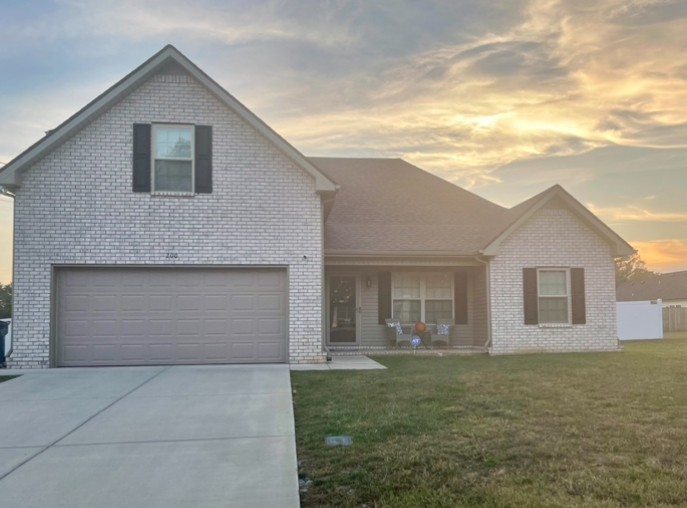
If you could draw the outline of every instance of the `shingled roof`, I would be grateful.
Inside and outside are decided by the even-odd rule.
[[[310,157],[309,161],[339,186],[331,211],[325,220],[325,254],[367,255],[380,254],[476,256],[480,254],[495,255],[501,242],[541,207],[554,199],[568,207],[612,245],[614,255],[624,255],[634,252],[631,247],[563,189],[556,185],[510,209],[504,208],[425,171],[400,159]]]
[[[450,253],[454,255],[476,255],[493,235],[494,229],[504,216],[506,209],[416,167],[400,159],[338,158],[309,157],[310,161],[339,186],[334,205],[325,225],[325,251],[330,252],[395,252]]]
[[[680,271],[661,274],[655,278],[649,280],[628,282],[623,284],[618,287],[616,292],[618,301],[639,301],[663,299],[664,300],[687,300],[687,271]]]

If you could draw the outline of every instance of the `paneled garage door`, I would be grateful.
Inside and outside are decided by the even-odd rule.
[[[57,270],[57,291],[56,362],[60,366],[249,363],[285,362],[287,358],[287,283],[285,269],[174,268],[66,268]]]

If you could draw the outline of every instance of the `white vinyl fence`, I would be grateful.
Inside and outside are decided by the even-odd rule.
[[[663,316],[661,300],[656,301],[647,301],[617,302],[617,332],[620,340],[663,339]]]

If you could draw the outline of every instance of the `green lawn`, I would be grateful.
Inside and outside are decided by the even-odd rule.
[[[628,343],[623,353],[450,357],[385,356],[374,358],[388,367],[386,371],[292,372],[298,454],[302,475],[313,481],[301,495],[303,506],[390,506],[394,507],[495,506],[687,506],[687,339]],[[324,445],[325,435],[351,435],[353,446],[332,448]]]

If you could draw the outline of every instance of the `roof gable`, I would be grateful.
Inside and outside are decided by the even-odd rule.
[[[298,151],[174,47],[168,45],[61,124],[12,160],[0,170],[0,184],[11,188],[21,185],[21,174],[24,170],[59,146],[76,132],[132,91],[157,72],[166,72],[171,67],[179,67],[203,85],[229,108],[295,163],[314,178],[317,192],[335,192],[337,188],[333,182]]]
[[[496,234],[481,252],[484,256],[492,256],[497,255],[501,244],[524,223],[547,204],[555,200],[559,200],[575,214],[584,224],[602,237],[610,244],[612,255],[616,258],[634,253],[634,249],[625,241],[559,185],[554,186],[522,203],[512,208],[504,215],[502,223]]]

